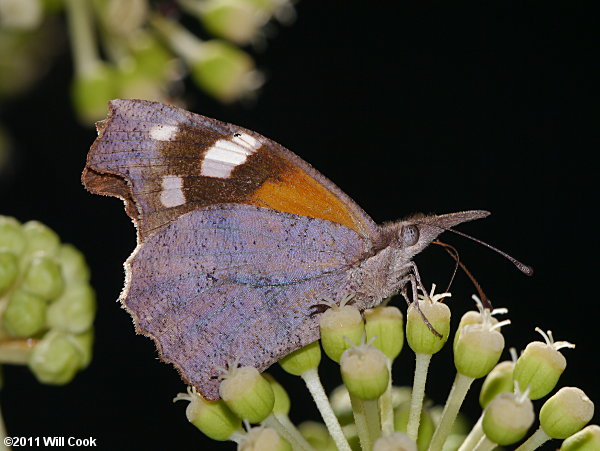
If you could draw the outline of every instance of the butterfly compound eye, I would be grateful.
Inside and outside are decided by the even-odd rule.
[[[419,238],[419,230],[417,226],[413,225],[404,225],[401,230],[401,240],[405,246],[410,246],[414,245],[418,242]]]

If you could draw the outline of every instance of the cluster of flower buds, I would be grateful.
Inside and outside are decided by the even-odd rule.
[[[409,306],[406,322],[397,307],[381,306],[361,312],[347,300],[340,305],[332,305],[320,318],[321,339],[280,359],[280,366],[287,372],[303,379],[325,422],[304,422],[297,427],[289,421],[290,398],[282,387],[269,375],[261,375],[254,368],[234,366],[225,372],[220,390],[222,401],[207,402],[192,390],[175,398],[189,400],[187,418],[208,436],[218,440],[232,440],[238,443],[238,449],[260,449],[258,443],[266,449],[297,450],[453,451],[490,450],[498,446],[512,445],[525,439],[536,418],[532,400],[539,399],[552,392],[567,363],[559,349],[574,346],[566,342],[554,342],[551,332],[545,333],[538,329],[545,341],[530,343],[518,359],[513,349],[513,360],[498,363],[505,346],[501,328],[510,324],[509,320],[499,321],[494,315],[506,313],[506,309],[486,310],[475,296],[478,310],[467,312],[461,319],[453,339],[454,360],[456,375],[445,406],[433,406],[425,398],[425,389],[430,358],[443,348],[450,335],[450,309],[442,302],[450,293],[434,294],[435,286],[430,293],[423,292],[418,301]],[[551,439],[565,439],[560,450],[579,451],[600,449],[600,426],[585,426],[592,418],[594,405],[579,388],[563,387],[547,400],[539,412],[540,427],[519,447],[520,451],[532,450]],[[397,387],[392,384],[392,364],[404,347],[405,339],[417,359],[413,387]],[[479,396],[483,414],[472,428],[458,410],[474,380],[485,378]],[[318,375],[322,349],[331,360],[338,363],[343,384],[326,397]],[[260,424],[249,430],[249,423]],[[437,377],[436,383],[448,379]]]
[[[245,47],[264,44],[266,37],[265,29],[273,18],[285,23],[294,18],[294,10],[290,0],[176,0],[167,6],[146,0],[0,0],[0,57],[4,63],[0,67],[0,97],[13,95],[28,89],[43,73],[58,46],[49,44],[64,42],[60,37],[62,30],[57,19],[61,13],[66,13],[75,70],[71,92],[74,108],[82,123],[90,124],[105,117],[107,101],[114,98],[138,98],[179,104],[183,86],[182,79],[188,70],[193,82],[206,93],[222,102],[232,102],[253,94],[262,84],[263,78]],[[204,34],[213,37],[204,42],[178,22],[186,15],[196,19]],[[104,57],[100,56],[99,43]]]
[[[96,309],[95,294],[89,282],[89,269],[82,254],[70,244],[62,244],[56,233],[46,226],[34,220],[23,224],[12,218],[0,216],[0,363],[27,365],[40,382],[48,384],[65,384],[90,363],[92,355],[93,325]]]

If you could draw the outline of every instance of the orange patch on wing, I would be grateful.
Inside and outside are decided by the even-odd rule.
[[[278,176],[278,180],[268,180],[263,183],[260,188],[253,193],[250,202],[259,206],[266,206],[272,209],[299,215],[323,219],[338,223],[361,233],[363,228],[360,223],[358,218],[354,218],[349,210],[343,202],[326,188],[303,171],[296,168],[285,171]]]

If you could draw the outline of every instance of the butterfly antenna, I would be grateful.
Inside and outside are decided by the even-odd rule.
[[[469,239],[482,245],[494,251],[504,257],[511,262],[524,274],[529,276],[533,275],[534,271],[532,267],[521,262],[516,259],[508,254],[493,246],[483,241],[465,233],[451,228],[446,228],[442,227],[443,229],[464,237]]]
[[[456,273],[457,269],[459,266],[463,271],[469,278],[477,291],[483,305],[487,309],[491,310],[493,308],[489,299],[484,292],[480,285],[476,279],[459,258],[457,250],[453,246],[436,240],[431,243],[442,246],[446,251],[456,262],[454,272],[450,281],[450,285],[452,283]]]

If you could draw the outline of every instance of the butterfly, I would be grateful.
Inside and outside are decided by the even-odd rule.
[[[125,263],[126,281],[120,300],[132,316],[137,332],[154,339],[161,359],[176,366],[184,380],[210,401],[219,398],[219,374],[232,361],[262,370],[289,353],[318,339],[321,301],[339,302],[352,294],[354,304],[361,310],[378,305],[384,299],[397,293],[415,280],[415,267],[411,260],[442,232],[460,223],[488,216],[488,212],[476,210],[440,215],[419,215],[381,225],[376,224],[349,196],[291,151],[253,131],[185,111],[180,108],[149,101],[123,99],[110,101],[107,119],[97,124],[98,136],[90,149],[82,178],[85,188],[94,193],[121,198],[137,229],[137,247]]]

